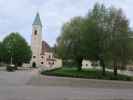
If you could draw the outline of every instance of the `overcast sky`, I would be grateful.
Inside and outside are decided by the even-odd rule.
[[[35,17],[37,10],[40,14],[41,19],[43,26],[43,39],[48,42],[51,46],[55,43],[56,39],[60,34],[60,31],[63,24],[64,23],[70,20],[72,17],[77,16],[85,16],[89,10],[90,9],[91,9],[96,2],[103,3],[107,6],[109,6],[113,5],[118,8],[122,8],[125,14],[130,21],[130,26],[133,27],[133,0],[0,0],[0,40],[1,40],[8,34],[12,32],[18,32],[30,43],[31,38],[32,26],[33,21]]]

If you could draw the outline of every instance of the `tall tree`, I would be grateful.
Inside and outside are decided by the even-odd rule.
[[[129,27],[127,18],[126,18],[121,9],[117,9],[112,7],[113,8],[109,8],[109,15],[110,13],[109,18],[110,30],[107,30],[111,33],[110,40],[110,47],[108,51],[112,54],[111,55],[110,57],[111,57],[114,69],[114,75],[117,75],[117,72],[118,66],[122,68],[126,67],[126,65],[131,58],[131,54],[132,55],[130,51],[131,49],[129,45],[129,34],[128,36],[129,32]]]
[[[87,19],[93,21],[91,22],[95,24],[95,26],[94,26],[96,30],[92,32],[91,33],[90,38],[91,43],[97,47],[97,48],[93,48],[93,46],[89,45],[91,46],[89,47],[96,51],[95,54],[95,55],[100,61],[101,65],[103,69],[103,76],[105,73],[105,64],[107,60],[113,63],[114,70],[114,74],[117,75],[117,70],[118,66],[122,66],[120,67],[126,66],[126,65],[129,60],[131,56],[131,49],[128,44],[128,39],[129,27],[127,18],[126,18],[121,9],[117,9],[113,7],[107,8],[103,5],[95,4],[94,8],[92,10],[89,14]],[[97,52],[95,49],[99,50]],[[86,22],[89,23],[90,23],[90,21]],[[90,31],[88,30],[87,30],[88,32]],[[85,34],[87,33],[86,31]],[[93,41],[92,39],[93,37]]]
[[[16,65],[16,66],[21,65],[24,63],[26,63],[30,61],[31,55],[32,54],[31,51],[30,46],[28,46],[28,44],[22,36],[18,33],[12,33],[6,37],[5,38],[3,41],[3,44],[5,48],[5,52],[6,51],[4,55],[5,55],[5,59],[3,60],[7,63],[10,63],[12,59],[12,63]]]
[[[0,43],[0,62],[3,62],[4,54],[5,50],[4,49],[3,43],[1,41]]]
[[[57,50],[60,56],[65,59],[73,59],[77,64],[79,70],[81,70],[81,66],[82,60],[83,58],[81,52],[82,54],[81,49],[81,35],[82,37],[81,32],[81,27],[83,20],[81,17],[77,17],[73,18],[70,22],[64,24],[63,28],[62,29],[62,33],[60,37],[58,38],[57,43],[58,43],[57,48],[58,48]]]
[[[84,40],[82,41],[86,40],[84,44],[86,44],[86,47],[91,48],[90,54],[93,54],[92,58],[96,58],[93,60],[99,60],[103,70],[103,75],[105,75],[105,56],[107,49],[108,45],[107,42],[109,34],[108,33],[107,28],[109,25],[107,21],[108,19],[108,13],[109,13],[107,8],[103,5],[101,5],[97,3],[94,6],[94,8],[89,13],[87,17],[86,18],[85,24],[86,23],[84,26],[86,27],[85,32],[83,32],[84,34]],[[86,43],[88,43],[87,41],[89,41],[90,42],[88,46],[87,45]],[[91,25],[91,27],[89,26],[87,25]],[[87,35],[89,36],[86,36]],[[88,40],[87,39],[88,37]]]
[[[96,3],[93,9],[89,12],[87,16],[83,18],[79,17],[74,18],[69,22],[64,24],[63,28],[62,29],[62,33],[60,37],[58,38],[57,45],[58,50],[63,58],[73,59],[78,62],[78,65],[81,66],[82,59],[99,60],[103,70],[103,75],[105,75],[105,66],[108,65],[113,65],[114,70],[114,74],[117,75],[117,71],[118,65],[125,66],[131,57],[131,49],[129,46],[129,34],[128,36],[129,31],[129,27],[127,18],[126,18],[121,9],[117,9],[112,7],[108,8],[107,8],[103,5]]]

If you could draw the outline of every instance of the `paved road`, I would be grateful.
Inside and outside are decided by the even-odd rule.
[[[55,77],[51,77],[38,75],[36,70],[32,70],[30,71],[26,71],[8,72],[0,71],[0,100],[133,100],[133,83],[131,82],[125,82],[107,81],[89,80],[83,79],[65,78]]]

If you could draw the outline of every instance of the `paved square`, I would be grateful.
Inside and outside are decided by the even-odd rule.
[[[0,100],[133,100],[133,83],[131,82],[118,82],[112,81],[114,82],[108,81],[103,81],[93,80],[81,79],[69,78],[51,77],[38,75],[36,70],[28,70],[30,71],[25,71],[7,72],[1,71],[0,74]]]

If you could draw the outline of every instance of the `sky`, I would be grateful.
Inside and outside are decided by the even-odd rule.
[[[96,2],[103,3],[107,6],[113,6],[117,8],[122,8],[124,12],[125,16],[126,15],[130,22],[130,27],[133,27],[133,4],[133,0],[0,0],[0,40],[3,40],[3,38],[12,32],[19,32],[27,41],[30,45],[31,41],[32,25],[32,24],[34,20],[36,13],[39,12],[43,26],[43,40],[47,41],[52,47],[56,42],[56,38],[61,34],[61,29],[64,23],[68,21],[70,21],[70,19],[76,16],[85,16],[88,12],[89,10],[93,8],[93,6]]]

